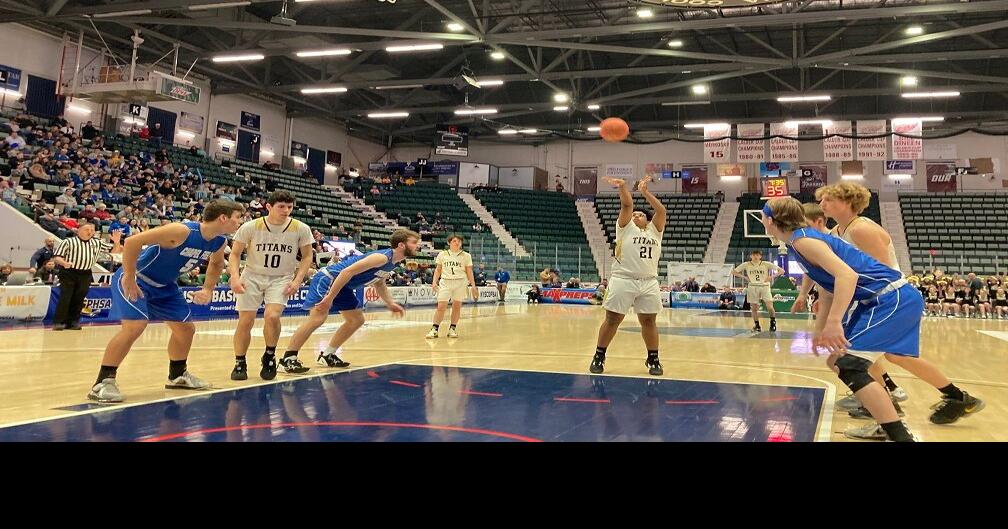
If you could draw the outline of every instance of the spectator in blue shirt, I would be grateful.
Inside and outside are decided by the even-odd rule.
[[[496,283],[499,296],[499,303],[504,303],[507,289],[507,284],[510,280],[510,274],[500,266],[499,265],[494,277]]]
[[[726,287],[719,297],[719,310],[732,310],[736,309],[736,298],[734,293]]]
[[[121,215],[113,221],[109,227],[109,231],[110,233],[114,232],[118,230],[122,232],[122,238],[124,239],[129,236],[130,232],[130,226],[128,221],[124,215]]]

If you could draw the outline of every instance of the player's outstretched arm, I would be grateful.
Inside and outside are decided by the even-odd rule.
[[[654,212],[651,222],[659,232],[663,232],[666,224],[667,216],[667,209],[657,197],[649,190],[648,185],[652,181],[652,176],[647,176],[639,182],[638,189],[642,194]]]
[[[604,177],[605,181],[617,187],[620,198],[620,211],[617,220],[617,228],[623,228],[632,220],[633,208],[633,199],[625,180],[616,178]]]

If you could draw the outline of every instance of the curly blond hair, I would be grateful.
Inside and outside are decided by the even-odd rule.
[[[850,182],[843,182],[822,187],[816,190],[815,197],[818,202],[825,198],[829,198],[848,203],[855,214],[861,214],[869,205],[871,197],[871,192],[865,187],[859,184]]]

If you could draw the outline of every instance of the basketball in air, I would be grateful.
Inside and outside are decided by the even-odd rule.
[[[630,131],[629,126],[623,119],[615,117],[611,117],[601,121],[599,134],[605,141],[614,143],[624,141],[628,136]]]

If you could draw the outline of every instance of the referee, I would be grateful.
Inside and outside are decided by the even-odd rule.
[[[54,257],[55,263],[63,268],[59,271],[60,297],[55,313],[53,330],[59,331],[65,329],[80,330],[79,320],[86,296],[92,282],[92,274],[91,270],[103,252],[117,253],[121,251],[119,230],[112,234],[113,245],[94,237],[95,233],[95,225],[88,223],[82,223],[75,236],[69,237],[60,243],[55,252]]]

